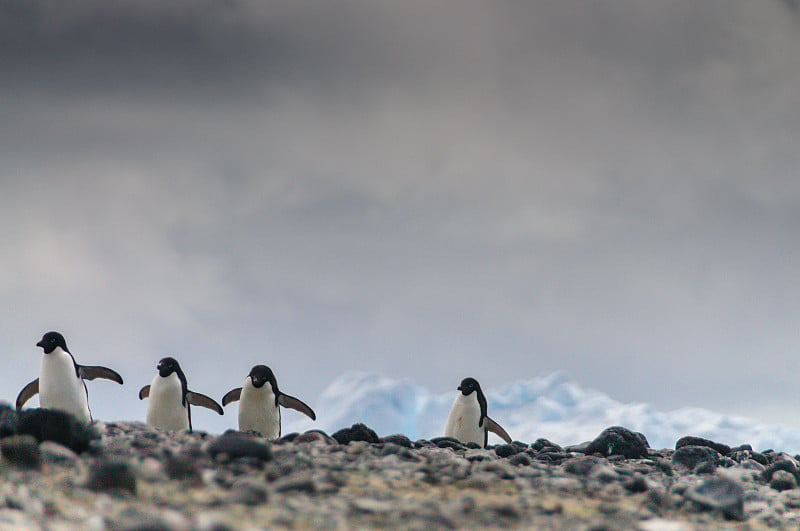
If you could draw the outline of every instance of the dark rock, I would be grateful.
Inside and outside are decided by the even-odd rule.
[[[581,456],[568,459],[563,465],[564,471],[573,474],[581,476],[588,476],[592,469],[603,462],[603,460],[595,456],[588,456]]]
[[[784,470],[776,470],[773,474],[770,483],[770,487],[778,491],[782,491],[797,488],[798,482],[795,476],[791,473]]]
[[[304,492],[309,494],[313,494],[317,492],[317,486],[310,474],[306,473],[302,473],[284,477],[277,479],[274,485],[275,489],[279,492]]]
[[[715,474],[717,466],[713,462],[709,461],[702,461],[693,469],[693,473],[697,475],[710,474]]]
[[[37,440],[32,435],[18,435],[4,438],[0,442],[0,452],[5,460],[9,463],[23,468],[40,469],[42,462],[41,454]]]
[[[234,484],[231,488],[229,502],[242,504],[252,506],[263,504],[268,501],[268,493],[266,488],[261,485],[248,481],[242,481]]]
[[[299,435],[299,433],[297,432],[293,432],[288,434],[287,434],[280,437],[277,441],[279,443],[287,442],[291,442],[295,440]]]
[[[91,440],[96,439],[97,435],[89,426],[77,420],[74,416],[59,410],[37,408],[24,410],[20,413],[17,429],[18,434],[30,434],[40,442],[47,440],[56,442],[71,449],[77,453],[81,453],[89,449]]]
[[[564,451],[571,453],[579,453],[586,454],[588,449],[591,444],[591,441],[588,441],[581,443],[564,447]]]
[[[672,463],[686,468],[693,471],[700,463],[708,462],[715,466],[719,463],[720,456],[718,452],[708,447],[700,446],[685,446],[676,450],[672,457]]]
[[[644,435],[640,433],[632,431],[624,427],[614,426],[606,429],[596,438],[590,443],[586,449],[586,454],[592,454],[597,453],[604,456],[608,456],[616,454],[622,455],[629,459],[646,457],[648,454],[649,445]]]
[[[320,430],[310,430],[301,434],[294,438],[293,442],[298,443],[307,443],[322,442],[326,444],[338,444],[337,441],[329,436],[324,432]]]
[[[250,436],[235,432],[222,434],[208,446],[207,452],[214,458],[221,454],[226,454],[230,459],[245,458],[254,458],[262,462],[272,460],[271,450],[267,444],[261,442]]]
[[[439,448],[444,448],[456,450],[467,450],[468,448],[465,444],[458,440],[450,437],[438,437],[430,440]]]
[[[563,451],[563,448],[557,444],[543,438],[538,438],[530,447],[531,449],[538,452],[548,449],[553,452],[559,452]]]
[[[795,477],[795,479],[800,479],[800,470],[798,470],[797,464],[791,459],[776,460],[766,468],[762,473],[762,477],[764,480],[770,482],[775,472],[780,471],[784,471],[789,473]]]
[[[509,458],[509,463],[516,466],[528,466],[531,464],[531,460],[526,453],[519,453]]]
[[[686,491],[686,497],[703,508],[721,511],[724,516],[730,519],[744,520],[744,512],[743,505],[745,494],[743,487],[735,480],[722,476],[713,476]]]
[[[195,459],[185,454],[179,454],[177,455],[171,455],[167,456],[164,462],[164,470],[168,477],[175,480],[200,479],[200,472]]]
[[[628,491],[632,493],[640,493],[648,491],[648,485],[643,475],[639,474],[635,474],[632,478],[623,483],[624,488]]]
[[[429,448],[436,447],[436,445],[430,441],[423,439],[418,439],[420,440],[416,440],[413,444],[413,448]]]
[[[17,430],[19,418],[16,410],[8,404],[4,403],[0,403],[0,438],[8,437],[17,433]]]
[[[731,448],[731,452],[744,451],[753,452],[753,447],[749,444],[745,444]]]
[[[387,436],[380,438],[380,442],[396,444],[396,445],[407,448],[412,448],[413,444],[411,440],[407,436],[400,434],[395,434]]]
[[[354,441],[364,441],[370,443],[379,443],[380,440],[375,431],[374,431],[362,423],[357,423],[348,428],[344,428],[336,432],[331,437],[341,444],[348,444]]]
[[[495,453],[502,458],[506,458],[517,454],[524,450],[513,444],[502,444],[504,445],[499,445],[494,448]]]
[[[99,491],[114,491],[136,493],[136,478],[133,469],[128,462],[116,459],[104,459],[95,463],[90,469],[89,476],[86,483],[86,487],[92,490]]]
[[[731,448],[727,445],[719,443],[703,438],[690,436],[686,436],[677,441],[675,447],[676,450],[686,446],[698,446],[711,448],[715,450],[723,456],[729,456],[731,453]]]

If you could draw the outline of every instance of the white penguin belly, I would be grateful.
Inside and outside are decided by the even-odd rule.
[[[466,396],[459,393],[456,398],[451,409],[445,428],[445,436],[454,438],[464,443],[473,442],[483,447],[485,439],[485,429],[478,426],[481,413],[480,407],[475,393]]]
[[[68,412],[84,422],[90,422],[91,418],[86,391],[82,380],[77,376],[73,358],[59,347],[50,353],[43,355],[40,372],[39,383],[39,401],[42,408],[56,409]]]
[[[168,430],[189,430],[189,424],[187,406],[183,405],[183,392],[181,382],[176,373],[172,373],[166,378],[156,375],[151,383],[146,418],[147,424],[153,427]]]
[[[259,388],[254,387],[248,377],[243,385],[240,397],[238,418],[240,431],[256,431],[266,438],[275,439],[280,437],[281,429],[280,407],[275,405],[275,397],[271,387],[268,383]]]

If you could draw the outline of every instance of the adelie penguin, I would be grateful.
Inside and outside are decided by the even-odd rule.
[[[238,418],[239,431],[255,431],[268,438],[273,439],[279,438],[281,434],[281,415],[280,406],[291,408],[300,412],[315,420],[316,416],[313,410],[303,402],[296,398],[281,392],[278,387],[276,379],[271,369],[264,365],[255,365],[246,378],[242,387],[234,389],[225,394],[222,400],[223,407],[234,401],[240,400]]]
[[[223,408],[211,398],[205,395],[189,390],[187,384],[187,380],[177,360],[171,357],[165,357],[159,361],[157,368],[158,372],[150,384],[143,387],[139,393],[139,399],[149,398],[146,416],[146,422],[149,426],[166,430],[185,430],[192,431],[192,425],[190,405],[202,406],[223,415]]]
[[[88,392],[84,381],[99,378],[107,379],[122,384],[124,380],[115,370],[100,366],[78,365],[69,350],[62,334],[54,331],[46,332],[36,346],[43,348],[44,353],[42,358],[39,377],[28,384],[22,389],[16,400],[16,406],[18,410],[32,397],[38,393],[41,408],[62,410],[73,415],[80,421],[91,422],[92,418],[88,402]]]
[[[510,444],[512,440],[504,429],[487,415],[487,402],[478,382],[473,378],[464,378],[458,388],[459,392],[452,406],[445,428],[445,436],[454,438],[464,443],[473,442],[485,448],[487,444],[489,430],[494,433]]]

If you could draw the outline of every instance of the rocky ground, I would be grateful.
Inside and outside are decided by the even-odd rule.
[[[609,428],[590,443],[564,448],[545,440],[482,448],[468,447],[448,438],[413,441],[399,434],[381,438],[361,424],[329,435],[319,432],[289,435],[273,443],[250,434],[167,433],[133,422],[96,423],[88,428],[57,412],[33,409],[18,415],[10,408],[0,408],[0,529],[166,529],[170,530],[271,528],[328,529],[371,528],[430,529],[452,528],[621,529],[660,531],[703,529],[797,529],[800,525],[799,458],[772,451],[756,452],[746,445],[734,448],[690,436],[677,442],[676,449],[648,449],[645,438],[623,428]]]

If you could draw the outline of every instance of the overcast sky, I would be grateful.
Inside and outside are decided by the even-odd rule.
[[[488,387],[561,369],[622,401],[649,401],[663,409],[694,405],[800,427],[800,241],[800,20],[791,2],[755,0],[616,0],[319,2],[97,0],[65,3],[9,1],[0,3],[0,237],[0,398],[10,401],[37,373],[42,351],[34,346],[45,330],[60,330],[79,363],[109,365],[123,374],[127,384],[89,382],[94,417],[145,419],[136,391],[152,379],[158,359],[171,354],[183,364],[192,388],[217,398],[241,382],[254,363],[272,366],[283,389],[311,403],[331,380],[347,370],[374,370],[443,392],[471,374]],[[236,423],[233,409],[221,420],[198,412],[195,426],[215,429]]]

